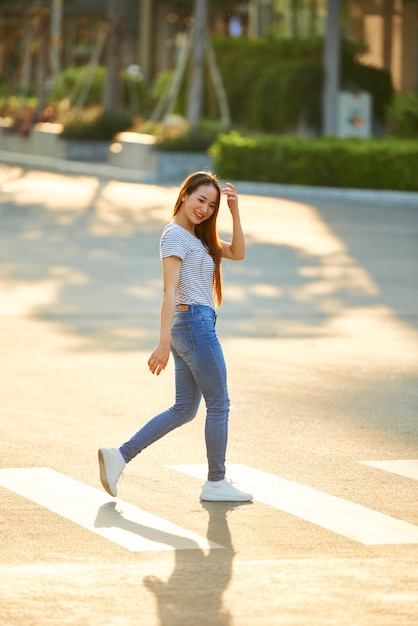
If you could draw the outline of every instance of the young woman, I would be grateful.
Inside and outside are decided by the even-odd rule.
[[[160,317],[160,339],[148,361],[149,370],[158,376],[166,367],[171,350],[174,359],[176,392],[174,405],[149,421],[128,441],[119,448],[101,448],[98,452],[101,482],[105,490],[113,496],[117,496],[117,483],[127,463],[145,448],[174,429],[193,419],[197,412],[202,395],[206,405],[205,437],[208,463],[208,480],[203,486],[200,498],[206,501],[252,501],[252,495],[243,491],[225,477],[225,460],[227,441],[229,406],[226,369],[222,349],[215,330],[216,318],[215,305],[220,305],[222,300],[221,259],[242,260],[245,254],[245,241],[240,220],[236,188],[228,182],[222,190],[216,177],[208,172],[197,172],[188,176],[183,183],[173,211],[172,221],[164,228],[160,243],[163,274],[163,293]],[[232,218],[232,237],[229,243],[219,239],[216,224],[222,193],[226,198]]]

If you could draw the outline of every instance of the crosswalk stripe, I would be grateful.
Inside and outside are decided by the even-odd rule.
[[[32,501],[88,530],[113,542],[133,552],[144,551],[198,549],[206,550],[223,547],[164,519],[132,505],[118,498],[112,498],[104,492],[48,468],[0,468],[0,485]]]
[[[254,495],[254,499],[338,534],[366,545],[401,544],[418,544],[418,527],[403,521],[354,503],[283,478],[240,464],[228,465],[228,476]],[[185,474],[204,480],[207,470],[206,465],[175,465],[169,467]]]
[[[409,478],[413,479],[418,480],[418,460],[383,460],[379,461],[360,461],[360,463],[382,470]]]

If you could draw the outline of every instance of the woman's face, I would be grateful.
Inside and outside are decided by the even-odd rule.
[[[184,196],[181,207],[183,213],[183,217],[188,221],[189,225],[193,228],[211,217],[216,210],[218,203],[218,192],[214,185],[209,184],[207,185],[201,185],[193,192]]]

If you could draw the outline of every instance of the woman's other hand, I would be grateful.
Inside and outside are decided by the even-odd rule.
[[[150,356],[148,360],[148,365],[150,370],[152,374],[156,374],[158,376],[165,368],[168,362],[170,353],[170,347],[163,346],[159,343]]]

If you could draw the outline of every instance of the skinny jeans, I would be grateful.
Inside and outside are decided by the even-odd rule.
[[[152,418],[128,441],[120,447],[120,452],[127,463],[145,448],[176,428],[190,421],[196,416],[202,396],[206,405],[205,436],[208,464],[208,480],[215,481],[222,480],[225,475],[225,460],[228,432],[228,421],[230,404],[227,386],[227,373],[222,348],[216,333],[216,313],[211,307],[200,305],[188,305],[188,311],[179,311],[177,305],[173,321],[171,335],[171,351],[174,360],[175,374],[175,402],[173,406]]]

